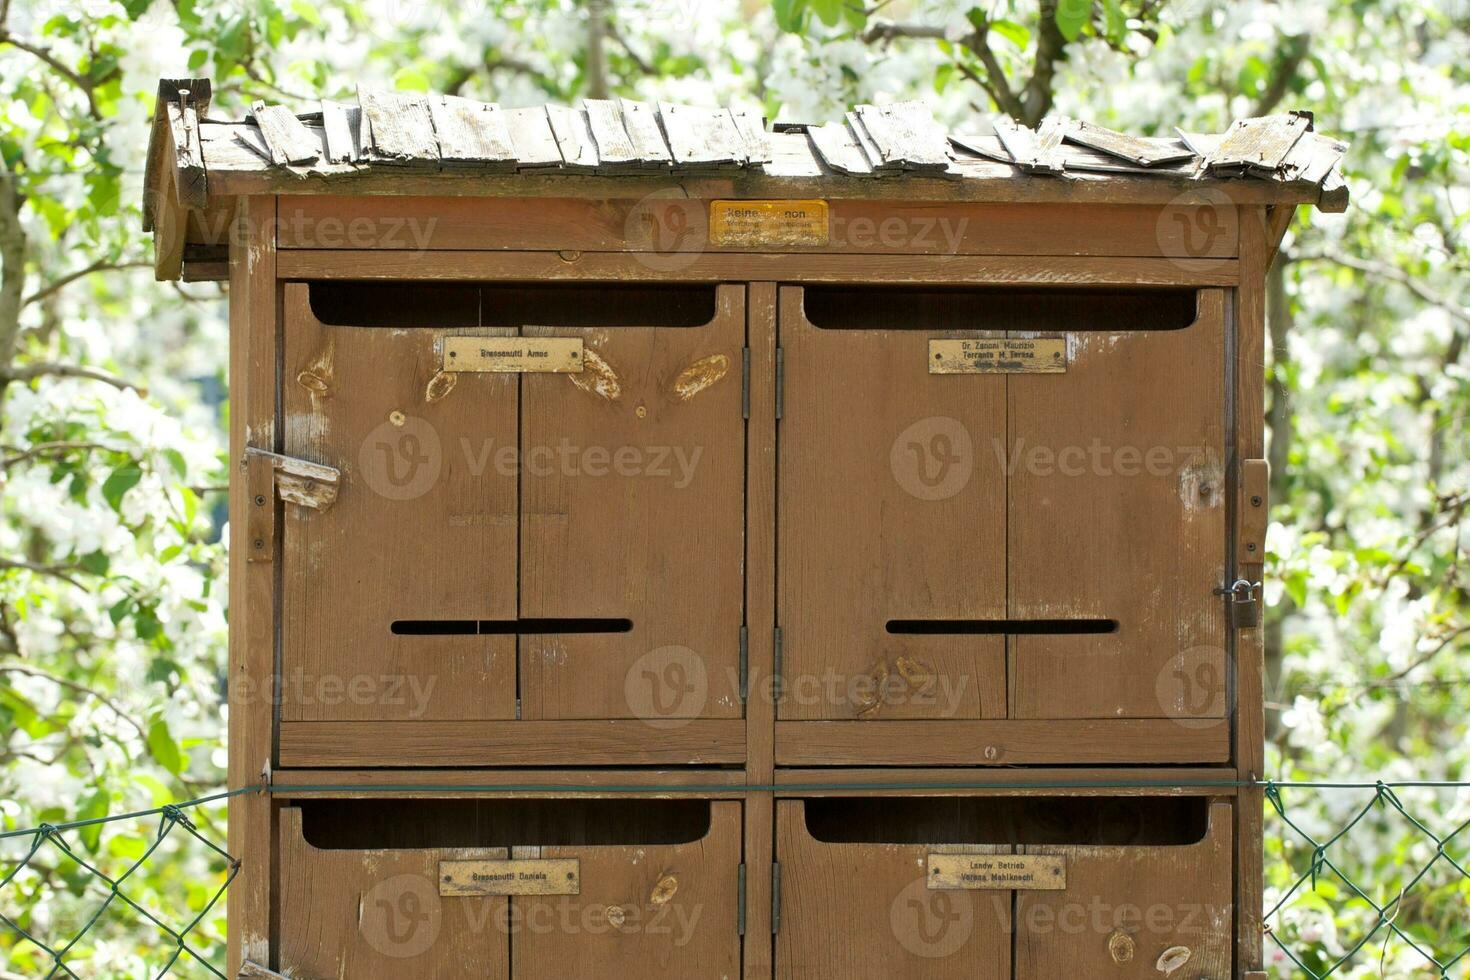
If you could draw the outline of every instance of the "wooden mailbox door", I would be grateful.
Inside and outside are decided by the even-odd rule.
[[[486,465],[466,448],[490,443],[514,445],[517,437],[517,378],[513,375],[443,373],[442,344],[448,334],[506,333],[464,326],[429,291],[408,325],[368,327],[324,324],[312,310],[310,285],[293,283],[285,286],[284,345],[281,385],[285,454],[340,469],[339,498],[325,511],[284,503],[282,599],[283,719],[288,721],[513,719],[515,715],[515,636],[481,634],[479,621],[516,618],[518,505],[517,477]]]
[[[1005,617],[1005,491],[1002,458],[992,446],[1006,434],[1005,378],[980,376],[963,385],[929,373],[927,346],[932,333],[895,320],[881,327],[827,328],[809,320],[801,287],[781,287],[779,332],[784,374],[779,444],[779,623],[782,629],[782,690],[780,719],[1003,718],[1005,711],[1004,636],[931,633],[947,622],[993,620]]]
[[[580,885],[577,895],[517,895],[512,900],[511,974],[517,980],[550,980],[589,975],[696,978],[735,980],[740,976],[739,872],[742,849],[742,804],[736,801],[711,802],[709,831],[703,839],[683,844],[575,845],[513,849],[516,857],[578,860]]]
[[[713,318],[701,325],[652,327],[626,324],[616,313],[617,294],[610,290],[586,327],[524,327],[523,336],[582,338],[585,360],[580,374],[523,374],[521,424],[522,492],[520,615],[525,622],[545,624],[545,631],[520,637],[522,717],[530,719],[639,718],[656,724],[697,717],[740,717],[739,634],[743,614],[744,438],[742,379],[745,330],[744,286],[725,285],[715,289]]]
[[[1112,327],[1070,332],[1067,372],[1009,374],[1008,617],[1054,627],[1009,637],[1010,715],[1015,718],[1182,718],[1189,724],[1222,723],[1226,713],[1224,604],[1215,590],[1225,584],[1225,379],[1223,290],[1200,291],[1195,318],[1160,328],[1130,314],[1127,304]]]

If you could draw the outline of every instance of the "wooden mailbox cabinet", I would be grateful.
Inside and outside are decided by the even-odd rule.
[[[213,120],[205,80],[161,82],[144,204],[161,278],[228,279],[231,319],[230,783],[261,790],[231,799],[230,848],[242,867],[229,892],[229,976],[585,977],[618,970],[652,978],[1154,977],[1260,980],[1263,710],[1260,604],[1268,497],[1263,418],[1264,276],[1296,205],[1347,206],[1336,164],[1345,149],[1297,113],[1236,122],[1225,134],[1141,139],[1062,119],[1033,132],[999,118],[978,135],[948,135],[921,105],[859,106],[837,123],[767,127],[750,112],[619,100],[512,110],[459,97],[367,91],[305,114],[257,103],[243,123]]]

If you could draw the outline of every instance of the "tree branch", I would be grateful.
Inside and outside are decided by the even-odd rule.
[[[141,260],[133,260],[118,262],[100,259],[85,267],[67,274],[54,281],[43,286],[35,292],[25,297],[21,303],[22,307],[41,301],[58,292],[77,280],[98,272],[150,267],[152,262]]]
[[[59,455],[75,451],[127,452],[116,447],[90,442],[79,442],[57,441],[36,444],[24,449],[9,447],[12,453],[0,460],[0,469],[7,468],[21,462],[42,456]]]
[[[16,175],[8,168],[0,171],[0,370],[7,369],[13,360],[19,335],[20,315],[25,277],[26,235],[19,216],[23,200],[16,187]],[[5,386],[0,382],[0,393]]]
[[[1258,116],[1269,115],[1286,96],[1299,69],[1308,56],[1311,39],[1310,35],[1302,34],[1284,38],[1268,88],[1258,97],[1251,115]]]
[[[8,44],[37,58],[76,87],[86,97],[90,116],[101,121],[102,116],[95,99],[95,87],[109,81],[118,74],[119,70],[115,68],[100,79],[93,79],[83,75],[60,60],[47,49],[36,44],[16,37],[0,26],[0,46]]]
[[[1390,264],[1349,255],[1333,249],[1323,249],[1314,253],[1295,253],[1292,261],[1326,261],[1359,271],[1371,276],[1402,285],[1428,304],[1442,310],[1461,324],[1470,326],[1470,309],[1450,298],[1442,295],[1425,284],[1418,278]]]
[[[79,365],[64,364],[52,362],[39,362],[0,372],[0,380],[5,382],[18,381],[24,382],[43,377],[66,377],[88,379],[104,383],[121,390],[133,390],[142,394],[146,393],[146,389],[129,381],[103,371]]]
[[[81,572],[86,571],[77,566],[45,565],[29,562],[0,558],[0,569],[22,570],[62,580],[78,588],[86,588],[82,582],[73,576],[72,572]]]
[[[117,717],[135,730],[141,740],[146,744],[148,736],[141,725],[105,694],[77,682],[62,678],[40,669],[14,664],[0,664],[0,672],[15,673],[49,681],[76,694],[94,698],[111,710]]]

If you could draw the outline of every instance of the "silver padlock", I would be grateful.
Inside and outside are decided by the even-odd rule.
[[[1259,594],[1262,584],[1258,582],[1253,583],[1246,579],[1240,579],[1233,583],[1229,591],[1230,601],[1230,614],[1233,626],[1238,629],[1248,629],[1260,627],[1261,622],[1261,603]]]

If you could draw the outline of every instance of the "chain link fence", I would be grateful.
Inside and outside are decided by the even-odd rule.
[[[1467,850],[1470,783],[1266,783],[1266,947],[1268,976],[1283,978],[1421,977],[1460,980],[1470,977],[1470,874]],[[224,849],[219,825],[194,818],[240,793],[261,791],[254,786],[150,810],[0,832],[0,948],[5,964],[0,980],[22,977],[141,976],[223,976],[223,897],[239,871],[239,860]],[[130,967],[93,967],[108,945],[132,950]],[[157,877],[161,865],[181,873],[143,888],[144,871]],[[1103,788],[1128,788],[1139,784],[1088,784]]]

